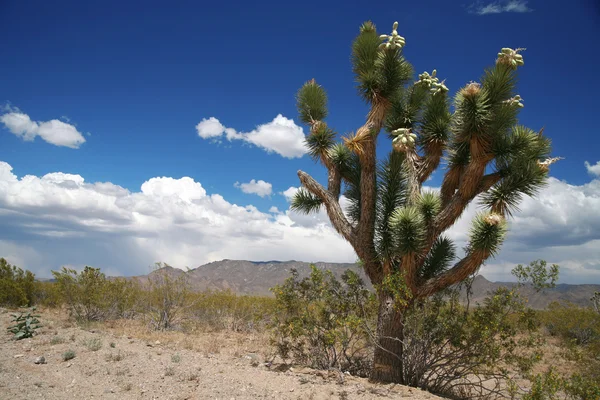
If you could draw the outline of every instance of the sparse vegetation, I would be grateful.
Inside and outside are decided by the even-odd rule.
[[[118,362],[124,359],[125,356],[124,355],[121,351],[119,351],[115,353],[107,353],[105,356],[106,361],[109,362]]]
[[[458,290],[446,290],[426,299],[411,302],[405,309],[403,324],[404,372],[408,384],[459,398],[472,398],[488,395],[532,399],[552,398],[581,399],[596,398],[599,392],[600,314],[597,310],[598,294],[592,297],[588,307],[554,303],[546,310],[534,312],[527,308],[516,287],[495,291],[479,304],[461,302]],[[369,292],[356,274],[348,272],[337,281],[330,272],[313,267],[311,276],[301,279],[296,271],[283,284],[273,288],[274,298],[237,295],[230,291],[193,292],[183,279],[169,278],[146,287],[135,284],[127,303],[111,297],[120,296],[121,290],[112,290],[99,270],[88,270],[71,276],[75,291],[79,291],[81,304],[73,307],[73,297],[64,296],[60,281],[42,286],[46,294],[55,291],[60,294],[55,306],[67,305],[73,319],[88,324],[85,307],[89,307],[90,315],[104,315],[93,323],[93,329],[99,328],[98,321],[116,318],[133,318],[144,324],[159,314],[159,298],[167,299],[172,308],[167,307],[171,328],[187,333],[200,332],[265,333],[269,326],[274,350],[282,359],[320,369],[332,369],[360,376],[368,375],[378,343],[376,338],[377,302],[375,293]],[[518,265],[513,273],[524,284],[541,291],[553,287],[559,269],[538,259],[526,266]],[[224,338],[217,337],[205,342],[197,342],[190,336],[181,341],[182,349],[195,349],[213,357],[229,346]],[[65,336],[52,336],[45,341],[51,345],[77,341],[89,351],[99,351],[103,345],[100,337],[72,333]],[[544,357],[544,338],[549,338],[560,347],[559,357],[572,366],[568,373],[556,371]],[[391,276],[377,290],[395,291],[397,302],[407,295],[401,280]],[[169,355],[173,367],[165,369],[165,376],[175,376],[175,364],[186,365],[180,353]],[[120,350],[103,355],[106,362],[120,362],[126,354]],[[182,371],[181,380],[197,381],[198,375]],[[65,362],[75,357],[75,351],[69,350],[62,355]],[[273,352],[263,351],[263,359],[273,361]],[[235,350],[234,357],[243,357],[246,350]],[[111,374],[126,373],[126,368],[114,369]],[[103,293],[104,299],[96,301],[96,293]],[[154,296],[154,307],[145,305]],[[112,340],[108,348],[115,349],[118,345]],[[33,299],[44,298],[37,295],[34,284]],[[156,355],[165,353],[157,347]],[[160,325],[150,323],[151,330]],[[253,359],[250,365],[261,365]],[[73,327],[68,322],[62,327]]]

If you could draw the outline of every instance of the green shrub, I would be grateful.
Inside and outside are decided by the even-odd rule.
[[[35,281],[34,284],[34,295],[33,293],[34,303],[37,305],[47,307],[53,307],[53,308],[61,306],[63,303],[63,299],[59,290],[59,288],[56,282],[46,281]]]
[[[63,361],[67,361],[72,359],[75,358],[76,354],[73,350],[70,349],[68,350],[62,354],[62,359]]]
[[[396,338],[403,341],[402,365],[403,380],[409,385],[458,398],[480,398],[502,391],[506,395],[510,383],[522,378],[532,377],[533,366],[541,359],[541,347],[543,343],[535,313],[525,306],[525,302],[514,289],[501,288],[491,294],[481,303],[471,308],[460,302],[459,289],[448,290],[425,300],[413,302],[404,312],[401,336]],[[283,284],[272,289],[276,296],[277,310],[272,326],[273,331],[272,342],[281,358],[317,368],[349,370],[354,374],[363,375],[367,373],[372,354],[378,343],[371,339],[377,337],[373,329],[377,313],[377,305],[373,294],[366,290],[357,275],[349,271],[344,274],[341,282],[337,281],[329,271],[321,271],[314,266],[309,277],[301,279],[296,270]],[[516,394],[523,395],[525,391],[519,390]]]
[[[22,313],[15,314],[11,314],[12,318],[11,322],[15,324],[7,328],[8,331],[14,334],[13,338],[16,340],[19,340],[32,337],[36,333],[35,331],[41,327],[40,322],[38,319],[41,316],[32,314],[36,308],[32,307],[29,311]]]
[[[151,327],[157,330],[165,330],[172,329],[181,322],[184,312],[190,307],[190,286],[185,274],[182,274],[177,277],[172,277],[169,272],[170,266],[164,263],[156,263],[156,270],[148,276],[148,288],[144,293],[144,304],[146,313],[149,318]]]
[[[83,339],[82,343],[88,350],[93,351],[97,351],[101,349],[102,347],[102,340],[99,338],[91,338],[87,339]]]
[[[52,271],[56,281],[56,288],[63,302],[67,305],[72,316],[79,321],[99,321],[114,318],[132,318],[136,313],[138,304],[141,300],[139,285],[134,281],[130,281],[122,278],[108,279],[99,269],[86,266],[80,274],[72,269],[62,268],[60,272]]]
[[[22,269],[10,264],[6,259],[0,257],[0,305],[12,307],[27,307],[32,305],[34,300],[34,282],[35,278],[33,273],[27,270],[23,271]]]
[[[212,291],[190,293],[190,307],[187,312],[194,327],[200,326],[211,331],[225,331],[243,332],[260,331],[266,328],[270,321],[275,309],[275,299],[267,297],[242,295],[238,295],[230,290]]]
[[[301,280],[297,271],[292,269],[291,276],[283,284],[272,289],[276,298],[276,313],[272,325],[273,331],[272,342],[276,347],[278,354],[284,359],[291,359],[297,362],[324,369],[336,368],[360,375],[366,375],[369,366],[370,346],[367,326],[373,323],[375,312],[375,298],[365,287],[358,275],[351,271],[346,271],[342,277],[342,283],[337,280],[330,271],[323,271],[312,265],[311,275]]]
[[[549,305],[548,309],[540,314],[550,335],[558,337],[566,341],[579,345],[586,345],[594,342],[600,340],[600,314],[591,308],[580,307],[573,304],[562,304],[554,302]]]

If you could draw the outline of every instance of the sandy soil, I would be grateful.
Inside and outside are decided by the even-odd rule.
[[[55,311],[43,311],[41,319],[44,326],[35,337],[15,342],[5,330],[11,320],[8,311],[0,308],[0,399],[253,399],[257,398],[290,399],[437,399],[441,398],[420,390],[399,385],[372,384],[365,379],[331,372],[267,363],[269,349],[264,336],[227,333],[195,333],[185,335],[177,332],[163,333],[150,332],[142,328],[139,323],[118,322],[90,327],[83,329],[67,321],[64,315]],[[63,362],[63,353],[69,350],[75,351],[75,358]],[[46,364],[35,364],[36,357],[44,356]]]

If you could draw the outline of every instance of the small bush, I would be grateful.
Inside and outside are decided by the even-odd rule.
[[[97,351],[101,349],[102,347],[102,342],[100,338],[91,338],[87,339],[83,339],[82,343],[88,350],[93,351]]]
[[[33,337],[37,329],[41,328],[40,321],[37,319],[41,316],[32,314],[36,308],[32,307],[29,311],[16,314],[11,314],[12,318],[11,321],[14,325],[7,328],[8,331],[14,334],[13,339],[18,340]]]
[[[148,280],[149,289],[144,292],[144,302],[147,314],[150,320],[151,327],[156,330],[168,330],[173,328],[181,322],[182,316],[185,309],[189,307],[190,286],[184,273],[178,277],[172,277],[169,273],[170,266],[164,263],[156,263],[156,270],[149,275]]]
[[[76,354],[73,350],[68,350],[62,354],[62,359],[63,361],[67,361],[72,359],[75,358]]]
[[[0,305],[11,307],[28,307],[33,305],[34,297],[34,283],[35,277],[33,273],[27,270],[23,271],[22,269],[10,264],[6,259],[0,257]]]
[[[54,336],[50,341],[50,342],[51,345],[55,345],[65,343],[65,339],[62,337],[58,336]]]
[[[600,340],[600,314],[591,308],[585,308],[570,304],[560,304],[554,301],[545,312],[541,312],[540,314],[550,335],[555,336],[578,345],[586,345],[596,341]]]
[[[178,354],[173,354],[171,357],[171,361],[174,363],[179,363],[181,360],[181,356]]]
[[[323,369],[338,368],[356,375],[365,375],[368,369],[370,350],[370,343],[366,326],[373,323],[375,304],[374,298],[365,287],[358,275],[351,271],[346,271],[340,283],[330,271],[323,271],[312,265],[311,275],[301,280],[297,271],[292,270],[291,275],[283,284],[272,289],[275,295],[277,311],[272,324],[273,330],[272,342],[283,359],[291,359],[296,362]]]
[[[86,266],[81,273],[64,267],[59,271],[51,271],[56,280],[56,288],[62,301],[67,305],[72,316],[79,322],[101,321],[113,318],[131,318],[136,314],[137,304],[140,300],[139,287],[137,283],[120,278],[109,280],[99,269]]]
[[[118,362],[124,359],[125,356],[124,355],[121,351],[116,352],[118,353],[109,353],[105,355],[105,360],[109,362]]]

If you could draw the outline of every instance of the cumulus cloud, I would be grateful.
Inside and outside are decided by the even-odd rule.
[[[495,1],[490,3],[486,3],[479,1],[475,3],[468,7],[469,12],[481,15],[497,14],[501,13],[508,12],[524,13],[534,11],[527,6],[527,1],[523,0],[509,0],[507,1]]]
[[[50,144],[72,148],[78,148],[86,141],[82,134],[71,124],[55,119],[43,122],[38,122],[32,121],[28,115],[23,113],[18,110],[11,111],[0,116],[0,120],[9,131],[19,137],[26,141],[32,141],[38,136]]]
[[[268,259],[313,261],[352,262],[357,260],[353,250],[331,227],[325,209],[311,215],[299,214],[289,209],[280,210],[273,206],[266,214],[250,204],[245,206],[230,203],[222,195],[208,193],[201,183],[189,178],[154,177],[143,183],[139,191],[131,191],[109,182],[88,183],[81,175],[56,172],[40,176],[16,176],[9,164],[0,161],[0,240],[0,255],[43,276],[63,265],[100,267],[114,275],[128,275],[148,272],[148,266],[157,261],[164,261],[179,267],[194,266],[224,258],[262,260]],[[515,265],[541,258],[561,266],[561,281],[569,283],[600,283],[600,179],[581,185],[572,185],[551,177],[547,186],[535,199],[525,198],[521,205],[521,209],[509,223],[510,231],[499,255],[482,267],[482,274],[489,279],[504,280],[511,278],[510,271]],[[478,203],[473,203],[458,222],[447,233],[461,249],[466,243],[471,219],[479,210]],[[299,188],[291,187],[280,193],[289,200]],[[345,207],[349,201],[342,196],[339,202]]]
[[[214,117],[204,119],[196,125],[196,129],[199,136],[204,139],[208,139],[217,140],[224,136],[228,141],[237,140],[241,140],[261,148],[269,152],[274,152],[286,158],[298,158],[303,156],[307,152],[304,141],[305,137],[302,127],[296,125],[292,119],[289,119],[279,114],[271,122],[260,125],[255,129],[250,132],[238,132],[232,128],[225,127],[219,120]]]
[[[247,183],[242,183],[236,182],[233,186],[242,190],[242,192],[249,194],[255,194],[261,197],[271,196],[272,192],[272,184],[261,180],[257,180],[253,179]]]
[[[0,245],[0,255],[43,276],[50,276],[50,271],[64,265],[101,267],[112,274],[123,275],[147,273],[149,265],[161,260],[179,267],[195,267],[204,263],[226,258],[262,260],[266,259],[353,262],[356,258],[350,246],[341,239],[325,221],[299,224],[282,212],[263,213],[253,206],[232,204],[219,194],[208,194],[201,183],[189,178],[154,177],[144,182],[139,191],[131,191],[108,182],[88,183],[80,174],[50,173],[40,177],[29,175],[18,178],[6,162],[0,162]]]
[[[587,161],[585,161],[585,165],[587,170],[589,174],[599,177],[600,177],[600,161],[599,161],[594,165],[591,164]]]

